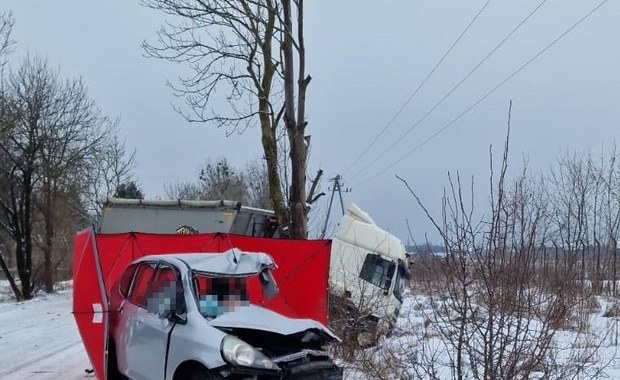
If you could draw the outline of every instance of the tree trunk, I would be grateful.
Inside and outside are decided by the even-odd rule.
[[[289,223],[280,180],[278,166],[278,156],[276,134],[277,125],[271,117],[270,102],[271,88],[276,70],[273,64],[272,57],[272,44],[275,30],[276,12],[275,8],[270,4],[268,8],[269,12],[266,27],[264,41],[262,40],[264,73],[261,83],[258,102],[259,108],[259,117],[261,128],[261,139],[267,165],[269,196],[275,214],[278,220],[280,231],[280,235],[285,236],[284,229]]]
[[[44,259],[44,281],[46,293],[52,293],[54,289],[54,283],[52,263],[53,242],[54,232],[53,207],[53,201],[52,186],[47,179],[44,185],[44,211],[43,209],[45,228],[45,238],[43,247]]]
[[[615,237],[612,238],[613,260],[612,269],[613,275],[612,280],[613,278],[612,285],[612,296],[616,297],[617,291],[617,252],[618,250],[617,245],[617,241]]]
[[[22,202],[20,217],[23,222],[21,223],[22,227],[21,236],[16,236],[16,240],[17,246],[16,251],[18,262],[18,270],[22,288],[22,297],[27,300],[32,298],[32,224],[31,220],[32,212],[32,194],[33,188],[32,181],[32,165],[29,165],[23,176],[23,180],[22,199],[19,201]],[[34,153],[31,153],[29,162],[34,162]],[[21,258],[22,264],[20,268],[19,261]]]
[[[21,293],[24,300],[28,300],[32,298],[31,277],[31,265],[30,268],[27,264],[28,261],[26,251],[23,244],[17,243],[15,252],[17,264],[18,276],[20,278],[21,286]]]
[[[15,295],[17,301],[21,301],[22,298],[21,293],[15,282],[13,277],[4,259],[2,252],[0,252],[0,266],[5,274],[6,277]]]
[[[284,104],[285,110],[284,117],[290,145],[291,171],[291,181],[289,207],[291,220],[290,233],[291,238],[298,239],[307,239],[307,232],[306,207],[305,203],[306,197],[306,150],[304,134],[305,126],[305,120],[297,120],[295,113],[295,77],[293,53],[291,4],[290,0],[283,0],[283,7],[285,30],[282,47],[284,66]]]

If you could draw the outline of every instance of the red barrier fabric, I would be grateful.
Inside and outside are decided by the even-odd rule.
[[[102,291],[99,278],[101,272],[96,251],[95,234],[90,230],[78,233],[74,241],[73,276],[74,295],[73,300],[73,311],[77,326],[97,379],[105,379],[106,373],[106,359],[108,305],[106,293]]]
[[[278,267],[273,274],[280,289],[280,294],[272,301],[255,299],[269,309],[291,317],[312,319],[327,324],[327,295],[330,247],[330,240],[292,240],[257,238],[237,235],[218,234],[172,235],[132,233],[128,234],[97,235],[96,239],[107,292],[108,293],[127,266],[136,259],[147,255],[177,253],[223,252],[231,248],[237,248],[243,251],[254,252],[263,252],[271,255]]]
[[[261,302],[264,307],[291,317],[313,319],[327,325],[328,304],[328,280],[331,242],[324,240],[310,240],[302,241],[256,238],[240,236],[230,236],[229,246],[221,245],[222,251],[235,246],[243,251],[253,251],[255,247],[260,247],[260,251],[270,254],[278,266],[273,274],[280,291],[277,297],[269,301],[265,300]]]
[[[271,255],[278,267],[273,274],[280,290],[278,296],[272,300],[263,299],[260,295],[258,280],[249,282],[250,301],[292,318],[310,318],[327,325],[328,281],[331,241],[327,240],[291,240],[258,238],[218,233],[214,234],[180,235],[134,233],[118,234],[95,234],[89,230],[77,234],[74,243],[74,260],[73,264],[74,296],[73,309],[77,325],[98,379],[105,379],[105,358],[107,331],[107,296],[127,266],[136,259],[148,255],[176,253],[221,253],[233,247],[248,252],[263,252]],[[102,305],[102,313],[96,313],[97,305]]]

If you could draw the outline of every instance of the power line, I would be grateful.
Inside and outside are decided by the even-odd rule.
[[[342,216],[345,213],[343,200],[342,193],[343,192],[347,193],[353,190],[350,188],[343,188],[344,183],[340,181],[342,181],[342,176],[337,175],[329,180],[329,181],[334,183],[333,187],[330,189],[332,192],[329,204],[327,213],[321,235],[322,240],[325,236],[331,211],[335,193],[338,192],[340,201]]]
[[[373,162],[377,162],[404,139],[442,104],[468,79],[498,50],[542,7],[548,0],[542,0],[534,9],[501,40],[478,64],[445,95],[432,107],[402,135],[397,139],[376,158]],[[368,170],[371,165],[368,165],[353,176],[358,176]]]
[[[563,38],[594,13],[600,9],[609,0],[604,0],[575,23],[572,26],[546,46],[529,60],[497,85],[480,98],[456,117],[446,124],[432,135],[400,158],[389,165],[383,170],[363,181],[359,185],[364,184],[376,178],[394,166],[400,163],[454,124],[469,112],[477,106],[511,79],[528,66]]]
[[[450,47],[436,64],[425,78],[410,95],[380,132],[364,149],[360,155],[356,158],[346,170],[346,174],[360,161],[377,142],[398,117],[404,109],[412,100],[426,83],[456,46],[490,3],[493,0],[487,0],[483,6],[460,34]]]

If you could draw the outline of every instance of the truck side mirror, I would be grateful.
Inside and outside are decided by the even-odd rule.
[[[398,259],[398,269],[400,272],[402,277],[408,280],[411,278],[411,272],[406,262],[400,259]]]

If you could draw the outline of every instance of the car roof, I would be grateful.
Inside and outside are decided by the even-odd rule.
[[[190,269],[195,271],[213,275],[235,276],[252,275],[258,273],[265,268],[272,269],[276,268],[275,262],[268,254],[260,252],[245,252],[234,248],[222,253],[182,253],[155,255],[146,256],[135,262],[150,261],[164,261],[179,266],[183,263],[187,265]]]

